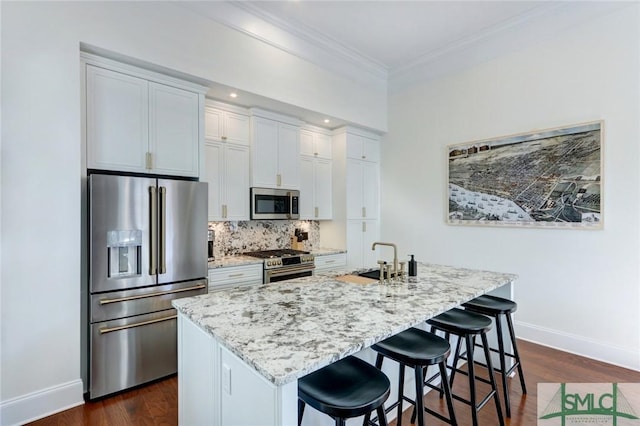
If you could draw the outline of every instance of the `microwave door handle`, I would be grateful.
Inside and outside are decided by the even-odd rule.
[[[287,192],[287,195],[289,199],[289,212],[287,216],[287,219],[291,219],[293,214],[293,195],[291,192]]]

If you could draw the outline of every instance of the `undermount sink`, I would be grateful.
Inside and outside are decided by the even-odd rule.
[[[375,269],[373,270],[361,273],[358,274],[358,276],[379,280],[380,276],[380,269]],[[389,275],[388,271],[385,276],[385,280]],[[392,277],[396,276],[394,275],[396,274],[391,274]]]

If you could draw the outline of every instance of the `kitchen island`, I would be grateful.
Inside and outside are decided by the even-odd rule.
[[[246,425],[297,425],[297,379],[309,373],[349,355],[359,353],[373,344],[485,293],[502,288],[510,295],[511,283],[518,277],[510,274],[419,263],[417,276],[404,283],[392,285],[368,284],[352,284],[336,279],[336,273],[285,281],[266,285],[232,289],[201,296],[174,300],[173,304],[179,312],[178,344],[179,424]]]

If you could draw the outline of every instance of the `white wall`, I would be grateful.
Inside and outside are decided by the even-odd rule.
[[[516,317],[518,335],[532,340],[640,370],[640,282],[638,269],[640,224],[639,130],[640,98],[640,17],[638,3],[569,29],[553,39],[444,78],[415,85],[407,90],[389,95],[389,132],[382,143],[382,239],[396,241],[403,253],[416,252],[417,260],[497,270],[519,274],[515,292],[519,307]],[[589,121],[604,119],[604,231],[594,231],[468,227],[454,227],[445,224],[446,195],[446,145],[504,135]]]
[[[0,264],[2,288],[1,310],[0,425],[20,423],[82,402],[82,385],[80,378],[81,231],[81,171],[82,167],[79,44],[83,42],[205,79],[320,112],[330,112],[333,116],[374,128],[384,128],[386,120],[386,82],[383,86],[357,84],[273,47],[199,17],[187,10],[169,3],[77,2],[2,2],[2,107],[3,112],[1,174],[2,235]]]

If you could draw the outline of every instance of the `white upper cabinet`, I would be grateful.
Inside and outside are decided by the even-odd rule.
[[[307,130],[300,130],[300,155],[328,159],[332,159],[332,141],[331,136],[322,133],[314,132]]]
[[[96,56],[83,53],[82,58],[85,69],[85,95],[87,168],[107,170],[193,177],[199,177],[200,149],[203,140],[201,129],[203,119],[204,87]]]
[[[249,180],[250,172],[249,119],[247,115],[221,109],[216,102],[208,101],[205,110],[205,160],[206,180],[209,184],[208,217],[210,221],[239,221],[249,220]]]
[[[86,69],[86,124],[87,146],[87,168],[133,171],[145,170],[146,155],[148,150],[148,89],[146,80],[88,65]]]
[[[379,162],[379,141],[363,136],[350,134],[348,143],[347,144],[347,157],[349,158],[362,160],[376,163]]]
[[[251,116],[252,130],[251,146],[252,150],[252,186],[268,188],[300,189],[300,170],[299,157],[300,153],[299,140],[299,130],[298,126],[263,117]]]
[[[250,135],[249,116],[206,105],[205,110],[205,139],[210,140],[225,141],[231,143],[249,145],[250,141]]]
[[[347,197],[346,199],[348,219],[374,219],[378,218],[379,178],[378,164],[360,160],[347,159],[346,182]]]
[[[149,146],[150,157],[148,167],[153,173],[186,176],[199,176],[199,166],[199,94],[160,84],[149,82],[149,119],[150,123]]]
[[[306,220],[331,220],[333,215],[332,202],[332,140],[326,130],[306,125],[300,132],[300,176],[300,218]]]

